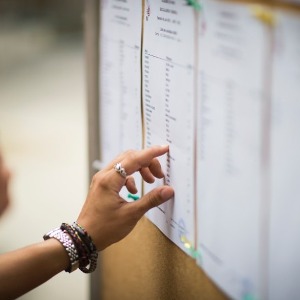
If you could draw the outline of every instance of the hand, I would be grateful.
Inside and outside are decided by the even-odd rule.
[[[1,216],[8,206],[9,202],[8,186],[9,182],[10,174],[4,163],[0,152],[0,216]]]
[[[173,197],[174,193],[173,189],[168,186],[162,186],[154,189],[137,201],[133,202],[128,202],[121,198],[119,193],[124,184],[130,193],[137,193],[133,177],[129,176],[135,172],[139,171],[145,181],[150,183],[154,182],[155,178],[164,178],[159,161],[156,157],[163,155],[168,151],[168,146],[156,146],[144,150],[138,151],[133,150],[125,152],[112,161],[106,168],[94,175],[87,198],[78,218],[77,222],[84,227],[92,238],[96,246],[99,251],[120,240],[130,233],[138,221],[148,210],[161,204]],[[127,177],[125,178],[115,171],[114,164],[121,162],[122,166],[126,171]]]

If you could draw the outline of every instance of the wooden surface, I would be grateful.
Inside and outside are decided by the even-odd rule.
[[[145,216],[138,224],[132,233],[122,241],[116,244],[111,246],[102,252],[100,263],[101,266],[100,277],[101,282],[100,299],[107,300],[163,300],[180,299],[199,300],[212,300],[227,299],[227,297],[214,285],[197,265],[193,259],[188,256],[161,233]]]

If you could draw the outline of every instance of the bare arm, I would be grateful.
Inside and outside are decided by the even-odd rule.
[[[67,268],[69,261],[68,256],[61,243],[54,239],[49,239],[49,240],[26,247],[0,256],[0,299],[14,299],[29,291],[45,282],[52,277]]]

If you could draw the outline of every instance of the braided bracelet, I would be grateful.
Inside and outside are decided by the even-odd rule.
[[[97,249],[95,245],[92,240],[92,239],[88,234],[86,230],[80,225],[76,222],[73,222],[72,227],[77,231],[79,235],[86,245],[88,245],[89,249],[91,253],[97,251]]]
[[[98,252],[96,247],[92,240],[92,239],[88,234],[86,230],[76,222],[74,222],[71,227],[74,229],[84,244],[88,249],[89,253],[89,269],[84,266],[83,267],[79,266],[80,270],[85,273],[89,273],[93,272],[96,268],[97,266]]]
[[[73,228],[73,227],[66,223],[62,223],[60,229],[64,232],[70,235],[74,243],[79,255],[79,267],[80,269],[83,267],[87,266],[89,263],[89,251],[85,244],[82,241],[77,233]]]

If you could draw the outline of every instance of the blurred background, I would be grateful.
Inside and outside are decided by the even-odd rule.
[[[71,222],[76,219],[87,192],[88,184],[87,143],[87,129],[83,24],[84,2],[77,0],[26,0],[0,0],[0,148],[6,161],[12,172],[12,176],[10,193],[12,201],[9,209],[0,220],[0,253],[41,241],[44,233],[64,222]],[[24,300],[46,299],[89,299],[88,283],[89,277],[78,270],[71,274],[63,272],[42,286],[20,298]]]

